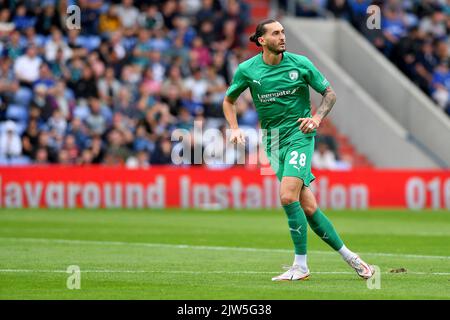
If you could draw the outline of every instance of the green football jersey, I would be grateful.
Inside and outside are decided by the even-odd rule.
[[[303,137],[315,135],[315,131],[304,135],[299,129],[298,119],[304,117],[311,117],[311,106],[309,90],[309,86],[319,93],[323,93],[330,84],[326,79],[307,57],[289,52],[284,52],[281,62],[275,66],[264,63],[261,53],[239,64],[233,78],[232,83],[225,94],[235,100],[246,88],[249,88],[254,102],[262,129],[266,130],[263,139],[265,146],[271,146],[271,131],[274,137],[274,130],[278,130],[280,147],[288,144],[291,139],[299,139]]]

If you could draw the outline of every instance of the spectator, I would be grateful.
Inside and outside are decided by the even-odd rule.
[[[58,109],[61,113],[64,118],[69,121],[72,118],[73,112],[75,108],[76,102],[69,90],[66,87],[65,82],[60,80],[56,84],[49,96],[50,103],[53,109]]]
[[[12,31],[8,41],[4,47],[2,55],[7,57],[13,60],[13,61],[19,57],[23,54],[24,49],[21,43],[20,42],[20,34],[21,33],[16,30]]]
[[[139,16],[139,11],[133,4],[133,0],[122,0],[122,2],[117,8],[117,13],[120,19],[121,25],[124,29],[125,36],[132,36],[136,32],[137,28],[137,23]]]
[[[49,133],[46,131],[41,131],[39,135],[37,149],[41,149],[42,148],[46,150],[47,152],[47,157],[50,163],[57,163],[58,161],[58,151],[51,138]]]
[[[22,135],[22,145],[23,147],[22,154],[30,158],[35,158],[36,148],[37,144],[38,146],[39,132],[38,123],[36,119],[32,119],[28,124],[28,125],[25,131]]]
[[[195,62],[199,67],[204,68],[210,65],[212,61],[212,59],[208,48],[204,45],[203,40],[202,38],[197,36],[198,37],[195,37],[192,43],[192,52],[193,54],[192,59],[196,59],[197,61]]]
[[[94,76],[93,71],[90,66],[84,65],[82,70],[82,74],[80,79],[75,82],[73,90],[76,97],[88,99],[92,97],[99,98],[97,87],[97,83]]]
[[[125,164],[126,159],[130,156],[130,151],[125,144],[123,134],[118,130],[112,130],[108,135],[108,146],[106,150],[105,155],[104,163],[110,165],[121,165]]]
[[[404,36],[399,40],[392,53],[391,57],[393,62],[407,75],[411,78],[415,76],[414,66],[417,61],[417,58],[420,54],[421,44],[425,38],[426,35],[417,27],[414,27],[409,30],[408,34]]]
[[[108,67],[105,71],[104,77],[100,78],[97,85],[99,94],[99,96],[104,103],[112,107],[113,101],[117,98],[121,89],[121,83],[115,77],[114,70],[112,67]]]
[[[163,96],[167,96],[168,94],[169,88],[174,87],[175,87],[178,93],[182,92],[186,89],[184,81],[182,77],[180,68],[177,66],[171,66],[169,70],[168,71],[168,75],[166,79],[162,84],[161,91],[161,95]]]
[[[144,126],[143,125],[139,125],[136,129],[136,134],[133,143],[133,150],[137,152],[141,151],[145,151],[148,152],[153,151],[155,147],[154,143],[150,140],[149,136]]]
[[[207,68],[206,76],[207,86],[207,90],[204,101],[205,107],[205,117],[211,117],[215,118],[219,117],[223,119],[222,102],[225,96],[226,86],[225,79],[221,75],[217,74],[215,67],[211,66]]]
[[[404,13],[401,8],[396,5],[390,4],[392,5],[386,5],[383,10],[382,28],[384,36],[387,41],[387,48],[386,55],[390,56],[393,46],[397,44],[401,38],[406,34],[406,25],[405,20]]]
[[[200,9],[197,11],[196,16],[196,21],[197,27],[201,25],[206,21],[214,21],[215,14],[214,7],[213,8],[214,1],[212,0],[202,0]]]
[[[371,0],[348,0],[348,3],[350,8],[350,12],[351,22],[355,28],[359,30],[363,30],[363,27],[364,29],[366,24],[367,10],[368,6],[371,4]]]
[[[42,120],[46,122],[52,115],[54,109],[53,108],[50,100],[48,94],[48,89],[46,85],[44,84],[39,84],[34,87],[33,93],[33,99],[31,103],[31,106],[39,109],[40,111],[40,118],[42,118]]]
[[[183,42],[184,46],[190,47],[192,43],[192,40],[196,37],[196,33],[195,29],[191,26],[189,20],[185,17],[180,16],[176,16],[173,20],[173,24],[175,28],[169,32],[169,37],[173,39],[177,37],[178,36],[182,36],[183,38]]]
[[[164,76],[166,72],[167,67],[163,60],[162,61],[161,52],[159,51],[154,50],[150,52],[150,57],[152,73],[154,80],[161,82],[164,80]]]
[[[97,98],[93,97],[89,99],[89,101],[90,113],[86,120],[86,124],[90,134],[93,135],[101,135],[106,131],[107,127],[106,119],[103,116],[101,112],[101,104],[100,102]]]
[[[440,8],[434,11],[431,16],[427,16],[422,19],[419,27],[421,31],[430,35],[435,38],[445,37],[447,35],[446,22],[446,16]]]
[[[151,159],[151,163],[153,164],[157,164],[161,165],[166,164],[172,164],[171,152],[172,150],[171,141],[168,139],[163,139],[159,140],[156,146],[155,151],[152,155]]]
[[[36,22],[36,18],[28,15],[26,6],[23,4],[19,4],[16,9],[16,11],[15,15],[13,19],[13,22],[16,28],[21,31],[27,28],[32,27],[34,26]]]
[[[183,107],[182,107],[179,112],[178,120],[176,126],[178,129],[182,129],[190,131],[193,129],[193,118],[190,113],[189,110]]]
[[[415,77],[414,79],[421,89],[428,94],[430,93],[430,86],[432,79],[433,70],[437,66],[438,62],[433,50],[433,45],[431,40],[426,40],[423,44],[420,52],[417,58],[417,61],[415,65]]]
[[[95,80],[99,78],[104,75],[105,71],[105,66],[103,62],[101,60],[98,53],[99,52],[93,51],[89,53],[87,60],[89,67],[92,69],[94,77]]]
[[[34,163],[37,165],[46,165],[50,163],[49,157],[47,149],[43,148],[38,148],[36,152],[35,161]]]
[[[0,157],[8,159],[12,159],[20,157],[22,153],[22,144],[21,139],[17,131],[16,124],[12,121],[7,121],[4,128],[4,132],[0,132]]]
[[[15,28],[15,26],[13,22],[11,22],[11,14],[9,9],[7,8],[4,8],[0,9],[0,37],[1,37],[3,33],[7,33],[12,32]]]
[[[149,157],[149,153],[145,151],[137,151],[136,155],[129,157],[126,162],[126,166],[127,168],[136,169],[136,168],[145,169],[150,167]]]
[[[351,17],[349,4],[348,4],[347,0],[328,0],[327,2],[326,9],[331,12],[333,13],[334,17],[343,19],[349,21]]]
[[[91,141],[89,148],[89,150],[91,150],[93,158],[93,162],[94,164],[98,164],[103,163],[104,158],[105,154],[105,147],[101,138],[99,135],[94,135]]]
[[[169,0],[164,2],[162,6],[162,14],[164,22],[164,26],[168,29],[171,30],[175,29],[174,20],[178,15],[177,10],[177,4],[175,0]]]
[[[11,71],[12,59],[8,57],[3,57],[5,58],[0,59],[0,98],[4,103],[10,102],[14,100],[21,100],[20,94],[21,95],[18,81],[16,80],[13,72]],[[18,101],[23,103],[21,104],[27,105],[30,98],[31,100],[31,92],[26,89],[22,89],[21,93],[25,92],[25,97],[24,97],[26,101]]]
[[[199,36],[203,41],[203,42],[206,46],[210,47],[216,39],[216,35],[214,31],[214,25],[211,20],[205,20],[201,22],[199,30]]]
[[[60,21],[59,15],[55,8],[54,4],[48,2],[44,4],[43,9],[37,18],[36,27],[36,32],[45,36],[49,35],[52,31],[52,28],[54,28],[53,30],[62,30],[61,19]]]
[[[154,95],[157,96],[160,94],[161,88],[161,81],[156,80],[154,77],[152,68],[149,68],[145,69],[141,84],[141,90],[142,90],[150,95]]]
[[[226,87],[230,82],[230,61],[242,61],[247,56],[239,47],[246,44],[237,33],[242,32],[249,20],[249,6],[239,1],[198,0],[153,2],[124,0],[108,2],[94,0],[79,2],[82,13],[82,30],[64,30],[60,14],[65,8],[61,5],[55,6],[53,1],[42,3],[36,1],[19,3],[15,9],[0,8],[0,119],[6,119],[8,105],[28,111],[28,119],[21,124],[27,127],[22,136],[23,147],[20,153],[39,163],[92,164],[126,164],[128,159],[144,164],[149,161],[162,164],[171,163],[170,154],[171,149],[170,134],[176,128],[192,129],[194,119],[217,126],[222,122],[221,103]],[[14,30],[13,20],[20,26]]]
[[[312,159],[312,167],[316,169],[326,169],[331,170],[335,168],[336,166],[336,159],[334,154],[329,148],[327,144],[323,142],[319,142],[318,144],[317,142],[317,149],[314,151]]]
[[[83,122],[78,118],[75,117],[69,124],[67,130],[67,134],[73,136],[75,140],[75,142],[77,146],[80,150],[84,149],[88,147],[89,134],[87,129]]]
[[[133,63],[139,65],[144,68],[147,67],[150,62],[150,50],[151,48],[149,40],[150,40],[150,34],[148,30],[146,29],[140,29],[138,33],[138,41],[135,46],[133,52]]]
[[[149,5],[146,11],[140,14],[138,21],[139,25],[144,28],[152,30],[157,30],[161,29],[164,25],[164,19],[162,15],[159,11],[157,6],[152,4],[150,5]]]
[[[440,107],[444,110],[448,107],[449,103],[450,83],[450,73],[448,65],[448,62],[441,62],[435,70],[432,76],[431,87],[431,94],[433,98]]]
[[[192,76],[186,79],[184,83],[186,90],[190,90],[192,93],[192,101],[201,104],[206,93],[208,88],[208,84],[207,80],[203,78],[202,70],[199,68],[197,68],[192,71]]]
[[[32,84],[39,78],[39,68],[43,60],[37,55],[37,49],[34,45],[30,45],[26,50],[26,54],[19,57],[15,60],[14,67],[14,72],[21,86],[25,86],[31,88]]]
[[[52,115],[48,120],[48,124],[49,130],[55,132],[56,135],[62,137],[65,135],[67,127],[67,122],[62,113],[59,109],[55,109],[57,110],[54,110]]]
[[[67,150],[63,149],[60,149],[58,153],[58,164],[63,165],[70,165],[74,163],[71,163],[71,160],[69,156],[69,152]]]
[[[44,86],[48,92],[52,87],[53,89],[55,85],[55,81],[49,67],[46,63],[42,63],[39,68],[39,76],[33,84],[33,87],[40,86]]]
[[[99,23],[99,31],[102,36],[106,38],[110,37],[112,33],[119,31],[119,30],[121,26],[121,20],[119,17],[118,13],[118,9],[115,5],[111,5],[106,12],[100,14]]]
[[[99,0],[91,0],[89,1],[81,1],[79,4],[81,10],[80,14],[81,18],[81,24],[82,26],[81,31],[83,35],[92,35],[98,33],[98,22],[100,13],[100,9],[103,1]]]
[[[164,30],[160,29],[156,29],[152,31],[153,36],[149,41],[151,49],[155,51],[163,52],[167,50],[171,47],[170,41],[166,36]]]
[[[83,47],[83,44],[80,39],[79,35],[80,31],[76,29],[69,29],[67,33],[68,35],[67,44],[72,51],[72,57],[75,58],[79,58],[87,56],[88,50],[86,47]]]

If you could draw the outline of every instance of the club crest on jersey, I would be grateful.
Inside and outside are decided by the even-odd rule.
[[[294,70],[293,70],[289,72],[289,78],[293,81],[294,81],[298,79],[298,71]]]

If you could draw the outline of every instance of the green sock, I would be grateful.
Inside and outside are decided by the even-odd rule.
[[[295,250],[295,254],[300,255],[305,255],[307,251],[307,221],[303,210],[300,205],[299,201],[296,201],[288,205],[284,205],[283,208],[285,211],[288,218],[288,223],[292,239],[294,244]]]
[[[337,233],[335,229],[330,221],[322,211],[318,208],[315,213],[311,217],[307,216],[308,223],[313,231],[324,241],[335,250],[339,250],[343,246],[343,242]]]

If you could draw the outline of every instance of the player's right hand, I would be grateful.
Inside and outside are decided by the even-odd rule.
[[[234,144],[238,144],[245,145],[245,137],[242,131],[238,128],[236,129],[231,129],[230,142]]]

